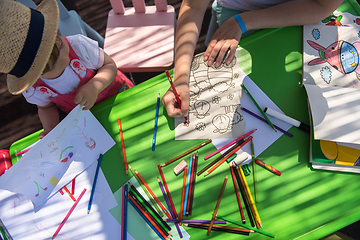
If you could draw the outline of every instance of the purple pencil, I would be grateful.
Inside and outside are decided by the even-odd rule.
[[[158,179],[158,183],[160,187],[166,202],[171,214],[172,218],[175,218],[175,216],[172,209],[169,201],[162,184],[159,178],[156,179]],[[183,238],[183,236],[180,229],[178,225],[178,223],[175,223],[176,228],[179,234],[180,238]]]
[[[208,220],[203,220],[187,219],[164,219],[164,221],[168,222],[172,222],[179,223],[177,222],[196,223],[209,223],[212,221]],[[214,221],[214,224],[225,224],[228,222],[224,221]]]
[[[254,113],[247,109],[243,107],[240,108],[249,114],[266,123],[267,123],[266,119],[263,118]],[[273,124],[275,128],[282,132],[290,137],[293,137],[293,135],[283,129],[278,126],[274,124]]]

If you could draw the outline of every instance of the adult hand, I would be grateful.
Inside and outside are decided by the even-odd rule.
[[[177,86],[175,81],[174,83],[175,87],[181,101],[181,110],[179,104],[176,99],[176,97],[171,86],[168,90],[164,95],[161,100],[166,109],[167,112],[170,117],[177,117],[186,116],[188,115],[189,107],[189,88],[188,84],[182,84]]]
[[[222,24],[213,35],[204,55],[204,61],[208,61],[207,62],[210,67],[215,61],[215,67],[220,66],[229,49],[230,51],[228,56],[225,60],[228,65],[233,58],[237,47],[239,42],[242,35],[242,32],[235,18],[231,17]]]

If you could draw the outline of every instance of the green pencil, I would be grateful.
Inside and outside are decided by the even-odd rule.
[[[229,222],[230,222],[239,226],[256,231],[257,232],[272,238],[276,237],[274,236],[276,235],[267,232],[260,229],[255,228],[244,224],[234,220],[230,219],[229,218],[218,215],[216,215],[216,217],[226,221]]]
[[[245,91],[250,97],[258,109],[261,113],[268,123],[274,130],[276,132],[277,132],[275,127],[271,122],[265,113],[258,104],[247,89],[243,83],[241,85],[242,87]]]
[[[251,144],[252,160],[253,176],[254,188],[255,202],[258,202],[257,187],[256,174],[256,170],[255,157],[254,148],[253,139],[251,139]]]

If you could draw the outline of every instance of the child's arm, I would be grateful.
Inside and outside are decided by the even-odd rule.
[[[81,87],[79,89],[75,96],[74,102],[77,104],[80,104],[84,106],[83,110],[87,110],[91,108],[95,104],[98,94],[108,86],[114,79],[117,73],[117,69],[116,65],[110,56],[104,52],[104,63],[102,67],[98,69],[96,75],[87,83]]]
[[[39,106],[38,104],[38,115],[42,124],[44,131],[40,133],[39,137],[41,139],[55,127],[59,122],[59,112],[57,106],[53,103],[52,102],[45,106]]]

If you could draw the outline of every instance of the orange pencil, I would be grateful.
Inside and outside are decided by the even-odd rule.
[[[124,141],[123,136],[122,127],[120,118],[119,117],[118,122],[120,135],[122,148],[123,155],[125,168],[126,175],[128,176],[128,168],[126,156],[125,149]]]
[[[63,189],[66,191],[73,201],[76,201],[75,197],[73,196],[66,186],[63,186]]]
[[[187,168],[188,167],[185,167],[184,172],[183,182],[182,191],[181,201],[180,212],[180,217],[178,218],[182,219],[183,214],[181,213],[183,213],[184,203],[185,194],[186,184]],[[183,224],[180,221],[179,225]]]
[[[243,143],[238,146],[226,156],[221,160],[214,165],[213,167],[208,170],[204,176],[208,175],[209,174],[213,171],[223,163],[232,155],[238,151],[240,149],[254,137],[251,136],[247,138],[244,139],[246,139]]]
[[[212,217],[207,233],[207,235],[209,235],[211,231],[212,227],[214,223],[215,218],[217,214],[218,209],[220,204],[223,193],[225,189],[226,184],[228,179],[228,175],[227,174],[224,180],[218,200],[213,214]]]
[[[174,213],[175,218],[177,219],[178,217],[174,204],[171,197],[170,192],[167,185],[165,178],[160,165],[158,165],[158,167],[163,183],[164,186],[170,202],[172,208]]]

